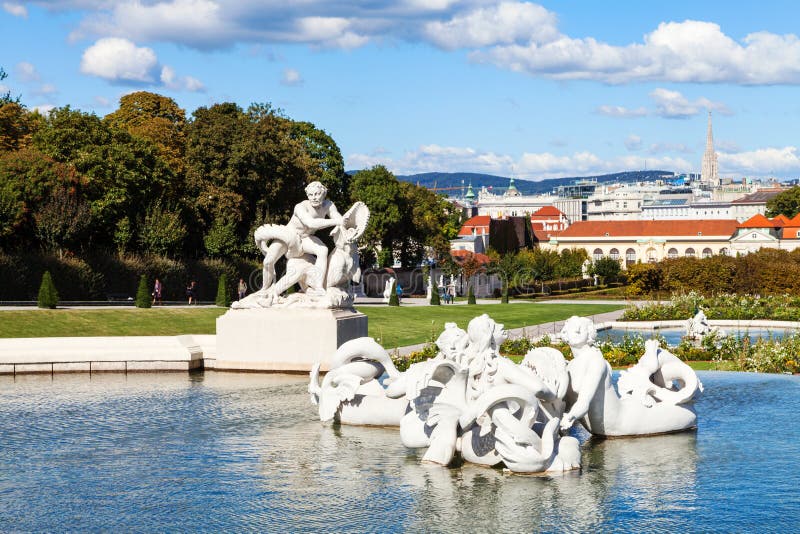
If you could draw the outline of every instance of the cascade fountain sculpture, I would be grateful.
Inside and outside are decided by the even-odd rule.
[[[320,384],[318,364],[312,368],[308,390],[323,422],[399,427],[401,443],[410,448],[426,448],[422,461],[444,465],[451,464],[458,456],[466,462],[489,466],[503,465],[513,473],[565,472],[581,467],[580,443],[574,436],[566,435],[576,421],[593,434],[603,436],[629,436],[676,432],[694,428],[697,419],[691,403],[703,388],[692,369],[651,340],[638,364],[620,374],[618,395],[611,383],[611,368],[593,344],[596,332],[590,319],[573,317],[566,322],[560,336],[569,344],[574,357],[568,364],[560,351],[546,346],[530,350],[519,365],[500,355],[498,350],[507,333],[485,313],[469,322],[466,332],[449,322],[435,343],[439,351],[434,358],[411,365],[405,372],[399,372],[386,351],[370,337],[353,340],[341,346],[332,359],[331,370]]]

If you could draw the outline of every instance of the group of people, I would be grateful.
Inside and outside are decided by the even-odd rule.
[[[194,279],[186,286],[186,297],[187,295],[189,305],[198,304],[199,300],[198,288],[198,284]],[[153,290],[151,294],[153,298],[152,305],[163,305],[163,285],[159,278],[156,278],[154,283]],[[238,283],[237,290],[238,299],[241,300],[246,296],[248,287],[244,280],[240,278]]]
[[[443,303],[448,304],[453,304],[456,294],[456,289],[454,285],[450,285],[448,286],[439,288],[440,295],[440,299]]]

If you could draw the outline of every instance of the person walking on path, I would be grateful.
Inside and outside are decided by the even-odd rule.
[[[188,299],[188,303],[189,305],[193,304],[197,304],[197,285],[196,281],[192,280],[186,290],[186,292]]]
[[[396,292],[398,300],[398,303],[400,303],[402,299],[403,294],[403,290],[402,287],[398,281],[396,288]]]
[[[240,278],[238,284],[238,290],[237,288],[238,296],[238,300],[242,300],[246,295],[247,289],[247,285],[242,278]]]
[[[152,304],[155,305],[156,303],[163,306],[162,297],[162,284],[157,277],[155,280],[153,292],[152,297],[153,295],[153,300]]]

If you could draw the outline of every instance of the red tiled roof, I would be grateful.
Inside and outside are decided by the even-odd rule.
[[[574,223],[566,229],[560,232],[552,232],[553,237],[640,237],[673,236],[720,236],[731,237],[740,223],[734,219],[710,220],[649,220],[627,221],[579,221]]]
[[[458,234],[460,236],[465,236],[472,235],[473,228],[485,228],[484,233],[488,234],[491,217],[487,215],[478,215],[471,218],[464,222]],[[476,233],[480,234],[482,232],[478,231]]]
[[[799,213],[793,217],[786,225],[787,226],[791,225],[794,226],[800,226],[800,213]]]
[[[779,215],[773,218],[772,221],[774,226],[779,227],[785,226],[790,223],[790,219],[784,215],[783,214],[779,214]]]
[[[480,253],[473,253],[469,251],[465,250],[451,250],[450,255],[458,262],[465,260],[468,256],[473,255],[478,262],[482,264],[488,264],[491,260],[487,255]]]
[[[550,235],[555,232],[534,229],[533,232],[536,239],[540,242],[548,242],[550,239]]]
[[[739,228],[772,228],[775,226],[774,223],[761,214],[756,214],[750,218],[739,225]]]
[[[552,217],[554,216],[559,217],[565,215],[559,209],[553,206],[543,206],[533,213],[531,214],[531,218],[535,217],[543,216]]]

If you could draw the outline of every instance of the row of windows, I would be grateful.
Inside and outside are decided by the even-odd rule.
[[[632,248],[628,248],[625,252],[625,259],[627,263],[632,263],[636,261],[636,251]],[[620,260],[620,253],[618,249],[612,248],[609,252],[610,259]],[[679,251],[675,248],[670,248],[667,253],[667,257],[671,259],[679,257]],[[696,250],[690,247],[684,250],[684,257],[696,257]],[[593,251],[593,258],[597,260],[603,257],[605,253],[598,248]],[[702,257],[707,258],[713,256],[713,251],[709,248],[702,249]],[[655,250],[648,250],[648,261],[655,262]],[[728,256],[730,252],[728,248],[721,248],[719,254]]]

